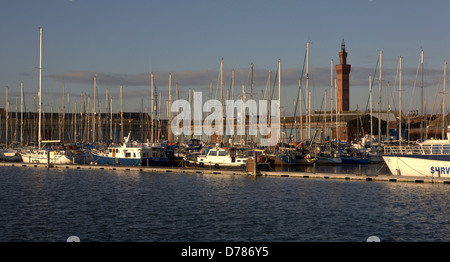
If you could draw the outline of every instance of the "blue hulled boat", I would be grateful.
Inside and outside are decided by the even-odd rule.
[[[114,165],[137,166],[168,166],[169,160],[165,153],[164,147],[149,147],[137,144],[129,143],[129,139],[130,135],[129,134],[122,146],[118,146],[108,147],[106,151],[100,152],[93,152],[92,154],[94,163],[100,165]]]

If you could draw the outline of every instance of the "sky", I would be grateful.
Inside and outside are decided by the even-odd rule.
[[[61,110],[63,86],[66,94],[66,112],[73,112],[76,102],[78,113],[82,94],[93,97],[93,78],[97,77],[97,104],[102,112],[107,112],[106,91],[113,97],[113,112],[120,111],[120,86],[123,86],[123,111],[147,112],[150,104],[150,72],[154,72],[154,82],[163,102],[167,100],[169,72],[172,76],[172,97],[178,84],[181,99],[187,99],[188,90],[203,91],[204,100],[208,99],[212,85],[212,98],[220,98],[217,94],[221,58],[224,62],[224,90],[231,90],[231,71],[235,71],[234,99],[238,99],[244,85],[246,96],[250,98],[250,68],[253,63],[254,98],[258,100],[267,88],[269,70],[274,80],[279,58],[281,62],[282,110],[284,115],[291,115],[298,95],[298,81],[302,76],[307,43],[309,40],[311,110],[323,110],[323,100],[326,89],[329,109],[331,62],[338,63],[342,39],[348,53],[347,61],[352,67],[350,75],[350,109],[367,110],[369,98],[369,76],[375,77],[373,82],[372,105],[378,108],[379,96],[379,54],[382,50],[382,109],[387,108],[388,86],[391,110],[399,110],[399,57],[402,56],[402,112],[419,109],[421,78],[419,69],[420,51],[424,51],[424,101],[426,110],[438,112],[442,102],[443,83],[442,74],[445,61],[450,58],[450,1],[444,0],[317,0],[277,1],[255,0],[224,1],[212,0],[165,0],[158,1],[122,0],[2,0],[0,14],[0,107],[5,107],[7,87],[9,106],[15,110],[16,98],[20,99],[20,82],[24,85],[26,110],[34,110],[38,89],[38,69],[39,27],[43,27],[43,109],[48,112]]]

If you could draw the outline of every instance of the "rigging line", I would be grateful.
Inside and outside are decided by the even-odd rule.
[[[434,111],[434,109],[436,102],[438,93],[439,93],[441,81],[443,76],[443,70],[442,70],[438,84],[435,96],[435,99],[434,100],[432,109],[430,113],[432,115]],[[432,120],[430,116],[430,119],[428,121],[428,127],[431,123],[431,119]]]
[[[230,81],[229,92],[229,98],[228,96],[226,100],[230,100],[230,97],[232,95],[232,91],[233,81]],[[232,99],[234,102],[234,97],[231,97],[231,101]]]
[[[306,50],[305,52],[304,61],[302,71],[300,78],[300,84],[298,90],[297,98],[294,110],[294,117],[292,123],[289,137],[291,138],[294,122],[296,115],[298,105],[299,101],[299,96],[303,94],[300,93],[301,87],[301,85],[303,78],[305,66],[306,56]],[[300,116],[300,121],[302,121],[302,116]],[[300,106],[302,106],[301,104]]]
[[[398,65],[396,75],[394,80],[394,84],[391,92],[393,93],[389,94],[389,97],[391,97],[393,102],[393,108],[395,112],[397,108],[396,109],[395,99],[395,95],[394,95],[396,92],[395,88],[397,84],[397,80],[399,76],[399,72],[400,64],[399,62]]]
[[[246,85],[244,86],[250,86],[248,85],[249,81],[249,80],[251,76],[251,69],[249,69],[247,77]]]
[[[32,72],[31,86],[31,90],[33,90],[33,86],[35,74],[35,70],[37,66],[37,63],[39,51],[39,46],[40,40],[38,40],[38,44],[35,46],[37,46],[36,51],[34,64]]]
[[[272,94],[270,94],[270,99],[272,100],[274,94],[275,88],[277,81],[279,71],[278,73],[278,68],[277,66],[277,70],[276,72],[273,86],[272,90]],[[281,104],[281,101],[278,102]]]
[[[216,91],[215,100],[217,100],[218,92],[219,92],[220,80],[220,74],[221,74],[219,71],[218,78],[216,87]]]
[[[375,69],[373,73],[371,84],[369,92],[369,96],[367,102],[365,111],[367,112],[367,108],[368,108],[370,103],[371,93],[373,90],[373,83],[374,83],[373,79],[375,79],[375,74],[376,76],[379,60],[379,56],[376,63]],[[362,121],[364,124],[365,120],[366,114],[365,114]]]
[[[408,113],[411,109],[412,105],[415,91],[416,87],[417,80],[419,72],[421,60],[419,56],[419,61],[416,73],[416,77],[415,77],[412,93],[410,103],[408,109]]]
[[[323,112],[322,111],[324,104],[325,99],[325,95],[324,93],[321,105],[319,112]],[[322,119],[322,129],[324,129],[324,124],[326,119],[325,118],[325,113]]]
[[[266,93],[269,91],[267,91],[269,84],[270,86],[269,78],[268,76],[266,83],[266,85],[263,98],[262,97],[263,101],[268,94]]]

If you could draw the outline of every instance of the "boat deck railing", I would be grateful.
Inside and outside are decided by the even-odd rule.
[[[433,155],[440,154],[438,155],[446,154],[450,154],[450,144],[431,144],[429,145],[414,145],[392,146],[385,146],[384,149],[384,154],[387,155]]]

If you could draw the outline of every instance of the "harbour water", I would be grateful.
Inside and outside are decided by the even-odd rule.
[[[64,242],[71,236],[78,236],[82,242],[282,242],[365,242],[370,236],[377,236],[381,241],[394,242],[450,242],[450,221],[449,217],[450,186],[443,184],[390,183],[357,181],[319,180],[277,177],[257,177],[240,175],[153,173],[126,171],[91,170],[2,167],[0,171],[0,242]]]

